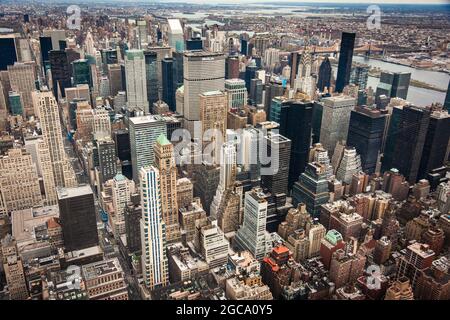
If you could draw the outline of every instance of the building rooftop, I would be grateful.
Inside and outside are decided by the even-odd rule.
[[[110,274],[113,274],[118,272],[122,272],[122,268],[117,258],[112,258],[114,259],[105,260],[92,263],[83,266],[82,268],[83,276],[86,281]]]
[[[59,188],[57,189],[58,199],[64,199],[82,196],[82,195],[86,195],[93,194],[92,190],[90,186],[86,184],[87,185],[81,185],[77,187],[65,188]]]

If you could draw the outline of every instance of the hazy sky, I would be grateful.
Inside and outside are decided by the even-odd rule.
[[[402,3],[407,4],[416,4],[420,3],[433,4],[433,3],[444,4],[449,3],[449,0],[303,0],[305,1],[297,0],[278,0],[280,1],[272,0],[168,0],[174,2],[179,2],[202,3],[245,3],[268,2],[311,2],[318,3],[322,2],[329,3],[391,3],[398,4]],[[164,0],[159,1],[164,2]]]

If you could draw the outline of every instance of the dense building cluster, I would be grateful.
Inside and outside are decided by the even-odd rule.
[[[353,62],[355,55],[379,57],[396,47],[388,41],[364,42],[372,34],[342,30],[335,34],[317,23],[318,32],[312,36],[313,23],[306,19],[299,38],[261,31],[270,24],[263,18],[249,29],[240,18],[231,19],[227,25],[202,23],[196,27],[185,18],[173,18],[176,10],[164,5],[162,11],[109,8],[109,14],[96,15],[98,8],[83,13],[79,28],[68,28],[64,11],[50,5],[53,15],[42,15],[42,6],[23,5],[23,15],[12,6],[0,6],[0,299],[23,300],[210,300],[329,300],[450,300],[450,92],[445,100],[423,105],[407,101],[414,80],[411,73],[381,70],[376,89],[368,84],[370,66]],[[433,56],[448,57],[449,46],[435,33],[427,46]],[[229,30],[231,21],[240,32]]]

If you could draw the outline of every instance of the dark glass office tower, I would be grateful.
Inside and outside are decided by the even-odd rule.
[[[99,184],[101,185],[108,180],[112,179],[116,175],[117,171],[117,160],[116,149],[114,140],[110,139],[102,139],[96,141],[99,163],[98,169],[99,173]]]
[[[114,64],[118,63],[117,49],[104,49],[102,50],[101,51],[102,63],[106,65],[110,64]]]
[[[75,86],[81,84],[88,84],[90,88],[92,87],[91,70],[90,66],[87,59],[80,59],[73,62],[72,63],[73,85]]]
[[[248,54],[248,41],[245,39],[241,39],[240,42],[241,45],[240,52],[242,55],[247,56]]]
[[[144,51],[145,59],[146,76],[147,88],[147,99],[151,107],[155,101],[159,101],[158,88],[158,76],[157,57],[157,53],[153,51]]]
[[[58,202],[64,244],[67,251],[82,250],[99,244],[98,238],[96,218],[96,211],[93,192],[89,185],[82,185],[82,186],[71,188],[62,188],[57,190]]]
[[[418,179],[426,178],[428,173],[434,169],[441,168],[445,163],[445,158],[450,136],[450,117],[447,111],[436,111],[431,114],[428,128],[423,148],[419,171],[419,175]]]
[[[7,70],[7,66],[10,65],[14,65],[15,62],[17,62],[17,55],[16,51],[15,38],[13,37],[8,38],[4,37],[6,38],[0,38],[0,71],[3,70]]]
[[[328,56],[327,56],[321,64],[319,68],[319,72],[318,79],[317,88],[321,91],[319,92],[323,92],[325,88],[330,88],[331,84],[331,78],[332,68]]]
[[[383,169],[388,170],[392,168],[398,169],[400,173],[404,175],[409,183],[414,184],[418,179],[421,159],[430,120],[431,111],[427,108],[421,108],[413,106],[404,106],[403,109],[399,108],[394,108],[394,112],[391,117],[390,126],[388,132],[388,140],[386,141],[385,156],[383,160]],[[390,135],[394,136],[392,140]]]
[[[50,52],[53,48],[52,47],[52,41],[51,37],[39,37],[41,54],[41,58],[44,65],[47,64],[48,66],[49,62],[49,50]]]
[[[343,32],[342,34],[340,50],[338,68],[336,81],[336,85],[335,92],[342,92],[345,86],[349,84],[351,68],[352,66],[352,59],[356,33],[351,33]]]
[[[262,175],[261,180],[262,186],[271,192],[272,195],[280,194],[282,193],[287,194],[288,190],[288,183],[291,148],[291,140],[279,134],[274,134],[269,132],[265,139],[265,144],[267,147],[267,154],[271,159],[271,163],[267,165],[262,165],[263,168],[268,166],[277,167],[276,173],[269,175]]]
[[[162,100],[168,104],[170,111],[176,111],[175,94],[174,80],[173,78],[174,74],[173,69],[173,58],[164,58],[162,61],[162,88],[163,92],[162,93]]]
[[[130,141],[129,138],[129,131],[125,129],[118,129],[120,130],[113,131],[113,138],[115,142],[116,150],[117,157],[118,157],[120,161],[131,161]]]
[[[380,81],[376,91],[376,97],[379,97],[380,95],[384,95],[388,97],[398,97],[403,99],[407,99],[407,96],[411,77],[411,73],[401,72],[403,73],[382,72],[380,77]]]
[[[259,69],[253,61],[252,64],[251,64],[246,67],[245,74],[245,84],[248,92],[250,92],[250,88],[251,80],[255,78],[256,78],[256,71]]]
[[[251,81],[250,88],[250,92],[248,97],[251,105],[258,105],[262,103],[263,84],[261,79],[252,79]]]
[[[66,52],[61,50],[51,50],[49,53],[49,58],[52,77],[53,85],[53,92],[56,99],[58,98],[58,85],[61,92],[62,97],[65,97],[65,88],[71,87],[71,69],[68,60]]]
[[[289,62],[289,64],[291,68],[290,83],[291,87],[293,87],[294,82],[297,75],[299,64],[301,59],[301,54],[298,52],[291,52]],[[331,77],[331,72],[330,75]]]
[[[375,171],[382,142],[383,134],[385,126],[385,115],[380,112],[379,110],[366,107],[356,107],[351,113],[349,127],[347,145],[350,147],[355,147],[356,151],[361,157],[362,167],[363,171],[369,174],[373,174]]]
[[[203,48],[203,42],[201,38],[192,38],[187,40],[186,41],[186,50],[202,50]]]
[[[320,141],[320,132],[322,120],[323,108],[323,104],[320,102],[315,101],[313,104],[312,117],[312,142],[313,144],[321,142]]]
[[[183,86],[184,82],[183,73],[183,58],[184,54],[182,52],[178,52],[174,51],[172,54],[173,62],[173,77],[174,89],[175,91],[182,86]]]
[[[303,172],[308,161],[311,138],[312,118],[313,102],[304,102],[293,100],[285,99],[277,97],[272,100],[270,119],[280,124],[279,133],[291,140],[291,152],[288,185],[289,190],[297,180],[302,172]]]
[[[448,86],[448,87],[445,100],[444,105],[444,109],[446,109],[450,114],[450,80]]]
[[[271,110],[272,99],[276,97],[283,96],[284,94],[285,88],[284,88],[281,80],[279,79],[272,79],[269,83],[266,82],[265,86],[264,111],[266,112],[266,116],[269,118]]]

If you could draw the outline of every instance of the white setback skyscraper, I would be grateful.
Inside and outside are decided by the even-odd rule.
[[[176,50],[174,51],[180,52],[184,51],[185,46],[184,43],[184,35],[183,28],[181,24],[179,19],[168,19],[169,30],[168,31],[168,36],[169,46]]]
[[[149,104],[147,98],[147,90],[145,66],[145,60],[143,51],[134,49],[132,50],[127,50],[125,56],[125,70],[126,80],[127,102],[127,106],[129,110],[139,110],[144,111],[147,115],[149,112]]]
[[[266,231],[267,209],[267,202],[261,189],[253,189],[245,193],[244,215],[242,227],[238,230],[235,238],[236,244],[241,250],[249,250],[257,260],[262,260],[266,253]]]
[[[141,193],[142,218],[140,223],[141,227],[142,263],[142,272],[145,285],[149,290],[168,285],[168,261],[165,253],[166,247],[166,243],[165,224],[162,218],[161,202],[159,182],[159,173],[158,169],[152,166],[140,168]]]

